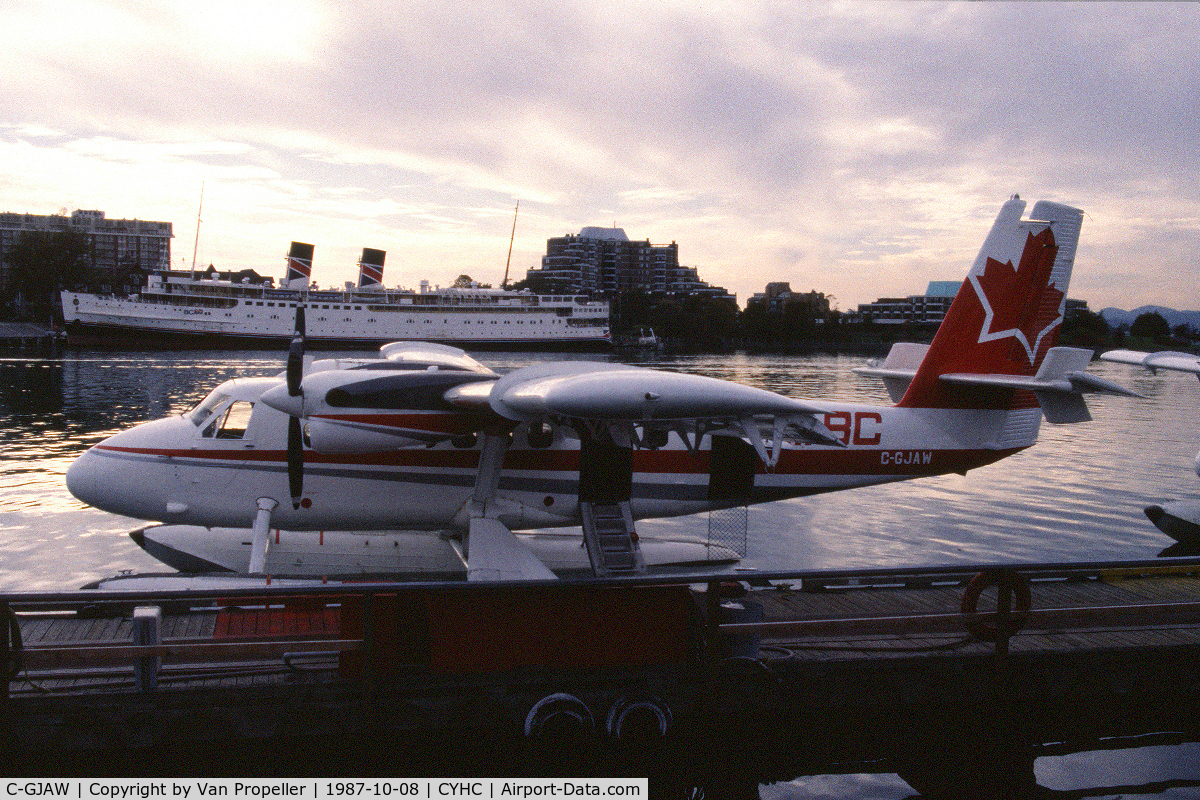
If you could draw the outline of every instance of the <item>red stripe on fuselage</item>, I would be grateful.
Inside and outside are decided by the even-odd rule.
[[[770,475],[930,475],[965,471],[995,462],[1024,448],[992,449],[935,449],[823,448],[813,447],[784,450]],[[417,449],[413,448],[382,453],[326,454],[305,450],[305,463],[315,464],[372,467],[400,467],[436,469],[476,469],[480,451],[472,449]],[[223,462],[236,469],[236,463],[286,463],[286,450],[169,449],[120,447],[100,444],[98,450],[135,455]],[[636,450],[632,466],[635,473],[682,474],[708,474],[711,468],[710,451],[691,452],[684,450]],[[536,450],[514,449],[507,452],[503,469],[520,471],[579,472],[579,450]],[[756,464],[756,474],[767,474],[762,462]]]

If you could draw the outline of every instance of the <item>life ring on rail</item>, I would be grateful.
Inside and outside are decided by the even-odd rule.
[[[1031,606],[1031,594],[1028,580],[1013,569],[992,569],[983,571],[974,576],[967,586],[962,599],[961,606],[967,628],[977,639],[994,642],[1006,639],[1021,630],[1029,619],[1027,614]],[[983,591],[992,586],[996,586],[998,590],[998,607],[995,613],[980,613],[976,610]]]
[[[555,693],[544,697],[535,703],[526,716],[524,726],[525,737],[532,739],[540,739],[547,736],[558,737],[565,735],[583,735],[592,731],[595,726],[594,718],[588,706],[576,696],[566,693]]]

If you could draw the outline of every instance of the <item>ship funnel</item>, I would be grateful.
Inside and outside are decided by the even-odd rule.
[[[292,241],[289,249],[287,274],[284,283],[284,288],[305,289],[309,288],[314,249],[314,245],[300,242]]]
[[[360,270],[358,288],[363,289],[382,287],[382,275],[386,252],[381,250],[370,248],[363,248],[362,254],[359,264]]]

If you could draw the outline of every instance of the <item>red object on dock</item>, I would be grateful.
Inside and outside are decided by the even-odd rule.
[[[372,650],[377,653],[376,674],[387,674],[402,666],[426,665],[431,671],[445,674],[501,671],[525,667],[578,668],[663,666],[689,663],[698,656],[701,627],[700,610],[687,586],[552,586],[542,587],[484,587],[375,596],[369,609],[360,597],[345,597],[341,616],[341,639],[374,639]],[[348,677],[361,670],[361,655],[349,653],[343,655],[343,674]]]

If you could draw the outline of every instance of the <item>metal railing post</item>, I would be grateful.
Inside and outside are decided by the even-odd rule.
[[[155,646],[161,644],[161,608],[157,606],[135,607],[133,615],[133,639],[136,646]],[[139,691],[146,692],[154,690],[157,686],[158,672],[161,661],[160,656],[143,656],[136,660],[134,666],[135,683]]]

